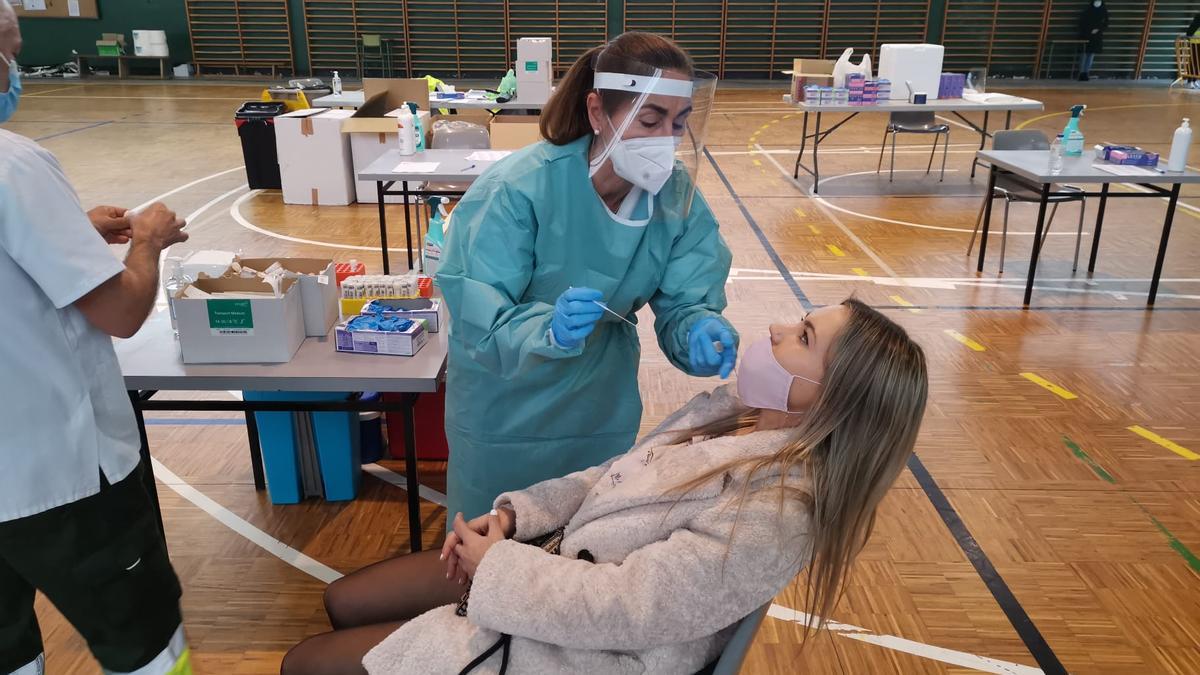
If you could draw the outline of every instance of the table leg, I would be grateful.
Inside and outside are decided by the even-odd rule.
[[[992,212],[993,194],[996,181],[996,170],[993,165],[989,171],[989,180],[987,190],[985,193],[985,201],[980,243],[980,247],[977,268],[977,272],[982,272],[985,258],[990,222],[990,217]]]
[[[410,199],[411,195],[407,180],[401,182],[402,187],[404,215],[405,219],[406,235],[406,246],[408,265],[409,270],[414,270],[414,265],[412,239],[412,227],[410,209]]]
[[[390,274],[390,265],[387,238],[385,191],[384,181],[377,181],[378,210],[379,214],[381,245],[383,272],[385,275]]]
[[[980,145],[979,150],[981,151],[985,149],[988,136],[987,131],[989,124],[990,111],[984,110],[984,119],[982,128],[980,131]],[[976,156],[973,160],[970,178],[974,179],[979,161]]]
[[[1092,245],[1088,268],[1089,275],[1094,272],[1098,254],[1099,245],[1109,188],[1109,183],[1104,183],[1101,189],[1101,193],[1093,237]]]
[[[1027,280],[1023,303],[1025,307],[1029,306],[1033,289],[1043,233],[1045,226],[1045,219],[1051,185],[1045,182],[1042,186],[1037,223],[1032,249]]]
[[[419,394],[411,394],[408,401],[408,405],[403,411],[405,430],[405,455],[406,483],[410,537],[410,552],[416,552],[422,550],[422,529],[420,517],[420,507],[419,480],[415,444],[414,410]]]
[[[813,149],[812,153],[813,161],[813,173],[814,177],[813,190],[814,194],[819,193],[819,184],[820,180],[819,173],[819,145],[821,141],[821,118],[822,114],[818,111],[815,118],[815,124],[813,140]]]
[[[128,394],[133,408],[140,438],[140,459],[142,466],[142,480],[163,540],[164,548],[166,544],[165,529],[164,527],[154,474],[153,464],[150,453],[143,411],[141,407],[142,396],[141,392],[129,389]]]
[[[266,488],[259,432],[255,413],[247,411],[245,416],[254,484],[257,491],[262,491]]]
[[[802,128],[802,135],[801,142],[794,169],[793,177],[797,180],[801,163],[806,147],[808,135],[808,130],[809,114],[806,110],[803,114]]]
[[[1176,183],[1172,188],[1162,231],[1155,268],[1152,277],[1148,300],[1148,305],[1153,306],[1155,301],[1172,225],[1174,215],[1182,184]]]
[[[128,62],[125,60],[119,57],[117,58],[118,72],[118,79],[128,79]]]
[[[1006,130],[1011,129],[1013,111],[1011,110],[1006,111],[1005,128]]]

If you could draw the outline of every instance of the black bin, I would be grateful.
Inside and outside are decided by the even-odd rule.
[[[281,181],[277,155],[274,118],[287,112],[284,102],[247,101],[235,112],[235,120],[242,146],[248,184],[251,189],[281,189]]]

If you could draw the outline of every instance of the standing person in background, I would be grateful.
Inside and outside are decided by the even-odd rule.
[[[1107,8],[1102,0],[1092,0],[1081,12],[1079,20],[1079,38],[1087,41],[1085,48],[1079,77],[1079,81],[1088,81],[1090,71],[1096,55],[1103,52],[1103,33],[1109,25],[1109,16]]]
[[[191,672],[179,605],[180,585],[171,566],[139,465],[140,438],[110,336],[127,337],[137,332],[154,305],[158,287],[158,257],[167,246],[186,240],[183,221],[159,203],[134,216],[119,207],[99,207],[85,214],[55,157],[28,139],[0,129],[0,289],[0,312],[9,319],[0,349],[0,641],[0,673],[43,675],[46,663],[34,605],[36,591],[40,590],[81,634],[106,674],[187,675]],[[22,44],[16,17],[7,0],[0,0],[0,124],[10,119],[22,92],[16,62]],[[124,265],[113,256],[105,242],[131,244]]]
[[[695,188],[694,173],[702,157],[702,136],[716,81],[694,71],[691,58],[667,37],[631,31],[585,53],[563,78],[541,117],[542,141],[501,160],[473,184],[455,210],[438,279],[450,314],[446,428],[450,449],[448,477],[448,523],[459,512],[470,518],[488,511],[497,494],[598,464],[630,447],[638,431],[643,409],[637,379],[641,350],[631,316],[648,303],[653,310],[659,347],[673,365],[692,376],[728,376],[734,367],[739,338],[722,314],[731,256],[710,209]]]

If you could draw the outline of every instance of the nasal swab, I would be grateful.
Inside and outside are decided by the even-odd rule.
[[[592,301],[598,306],[607,312],[615,316],[630,325],[636,328],[636,324],[618,313],[611,309],[603,303],[599,301]]]

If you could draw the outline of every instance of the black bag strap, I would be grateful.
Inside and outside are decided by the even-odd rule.
[[[502,633],[500,639],[460,671],[458,675],[466,675],[489,659],[498,650],[502,649],[502,660],[499,675],[506,675],[510,653],[511,635]]]

